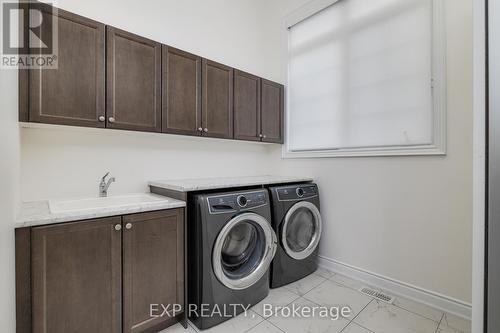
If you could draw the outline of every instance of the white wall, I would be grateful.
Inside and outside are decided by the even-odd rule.
[[[22,200],[27,201],[80,196],[97,195],[99,179],[108,170],[117,178],[117,182],[110,187],[110,194],[148,191],[147,180],[179,178],[188,178],[269,174],[273,168],[268,150],[270,146],[204,138],[187,138],[170,135],[113,131],[109,130],[67,129],[22,129]]]
[[[270,79],[278,79],[279,68],[268,61],[266,44],[267,32],[264,27],[265,15],[269,1],[263,0],[211,0],[207,1],[197,0],[153,0],[145,1],[123,0],[88,0],[84,1],[70,0],[55,0],[55,4],[59,7],[102,22],[202,56]]]
[[[322,256],[465,302],[471,303],[472,223],[472,24],[472,0],[444,0],[447,24],[448,134],[448,152],[446,157],[418,157],[340,158],[302,160],[282,160],[282,167],[285,173],[313,175],[321,187],[322,212],[326,225],[320,252]],[[293,6],[282,7],[275,13],[274,35],[278,35],[283,17],[296,6],[307,1],[296,1]],[[282,152],[275,150],[277,160]],[[279,0],[285,6],[287,1]]]
[[[473,307],[472,320],[472,332],[482,332],[484,325],[484,310],[485,246],[485,152],[485,140],[486,136],[485,131],[486,97],[486,77],[485,64],[486,60],[485,29],[485,2],[481,1],[475,1],[474,4],[474,172],[473,189],[474,193],[473,244],[473,277],[472,300]]]
[[[17,72],[13,70],[0,70],[0,261],[2,265],[2,271],[0,281],[0,324],[0,332],[15,332],[15,303],[14,299],[15,293],[14,275],[15,270],[14,261],[14,223],[19,201],[19,135],[17,109]]]

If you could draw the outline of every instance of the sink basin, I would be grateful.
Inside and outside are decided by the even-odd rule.
[[[97,210],[104,209],[125,208],[140,205],[162,203],[169,201],[169,199],[167,198],[149,194],[132,194],[128,195],[112,196],[106,197],[88,198],[68,200],[49,200],[49,207],[52,214]]]

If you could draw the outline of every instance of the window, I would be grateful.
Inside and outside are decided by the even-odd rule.
[[[288,60],[287,135],[284,157],[313,157],[391,155],[445,154],[445,92],[444,29],[441,17],[441,0],[317,0],[288,17]]]

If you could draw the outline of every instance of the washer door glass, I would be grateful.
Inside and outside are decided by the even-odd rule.
[[[299,202],[293,206],[287,213],[282,230],[282,235],[283,245],[288,255],[295,259],[301,260],[306,258],[313,253],[319,243],[322,231],[322,221],[319,211],[316,206],[309,202]]]
[[[254,224],[249,221],[242,221],[230,230],[224,240],[222,248],[222,266],[225,274],[234,278],[240,278],[246,276],[251,273],[261,260],[265,252],[265,245],[263,242],[263,234],[262,230],[258,229]]]
[[[220,233],[215,243],[213,255],[213,265],[215,273],[220,282],[230,288],[239,290],[249,287],[258,281],[267,271],[276,250],[276,237],[269,222],[261,216],[253,213],[245,213],[234,218],[228,222]]]

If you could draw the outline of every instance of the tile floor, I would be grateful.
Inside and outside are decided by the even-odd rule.
[[[321,269],[314,274],[294,283],[278,289],[272,289],[268,297],[263,301],[253,307],[246,315],[242,314],[234,318],[208,330],[202,331],[208,333],[315,333],[453,333],[470,333],[470,322],[466,320],[419,303],[410,300],[397,297],[393,305],[381,302],[363,294],[357,290],[364,284],[353,279]],[[328,318],[284,318],[278,315],[264,316],[263,303],[292,308],[293,304],[305,306],[335,306],[350,305],[353,314],[347,319],[332,320]],[[190,325],[186,331],[181,325],[177,324],[160,333],[198,333],[197,327]]]

